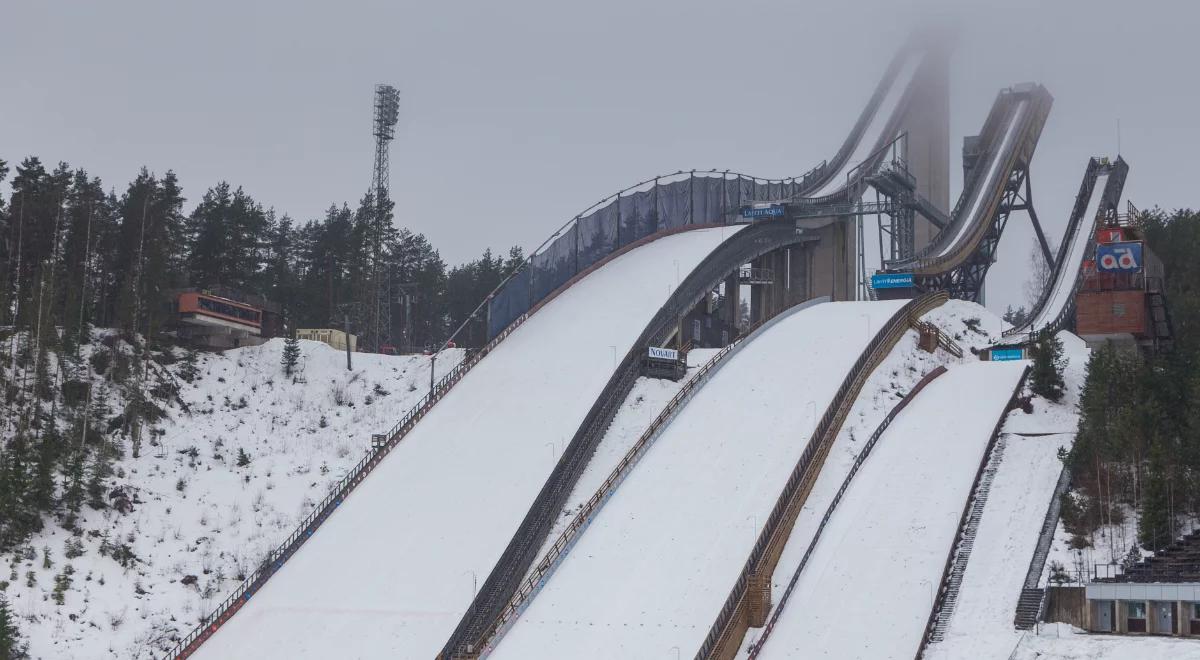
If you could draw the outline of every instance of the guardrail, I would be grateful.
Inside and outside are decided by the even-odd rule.
[[[1061,471],[1046,512],[1035,549],[1030,561],[1022,587],[1022,594],[1028,590],[1038,589],[1045,565],[1059,521],[1062,500],[1070,486],[1070,470],[1064,465]],[[1018,628],[1030,626],[1041,618],[1044,608],[1044,600],[1045,592],[1043,592],[1043,601],[1039,605],[1038,616],[1031,622],[1023,622],[1019,608],[1014,613],[1014,625]],[[1018,605],[1021,600],[1018,594]]]
[[[585,417],[511,540],[443,649],[441,657],[468,657],[479,648],[482,634],[499,615],[530,569],[562,508],[612,420],[639,375],[639,365],[645,349],[668,335],[681,317],[742,264],[779,248],[808,242],[815,239],[785,221],[750,225],[742,229],[713,250],[679,285],[651,320],[623,358]]]
[[[770,325],[790,314],[813,305],[829,301],[827,296],[782,309],[774,316],[761,320],[708,360],[684,385],[668,403],[621,459],[595,493],[582,507],[533,569],[494,622],[481,638],[479,651],[482,656],[494,649],[505,633],[549,579],[579,538],[620,485],[678,413],[741,346],[755,338]]]
[[[696,656],[697,660],[733,658],[749,624],[747,617],[747,598],[752,575],[770,575],[786,542],[803,502],[814,483],[831,445],[867,378],[888,354],[911,324],[911,320],[944,303],[949,295],[943,291],[923,295],[905,304],[874,337],[850,369],[817,426],[763,527],[743,569]]]
[[[1085,257],[1094,251],[1096,218],[1084,218],[1100,172],[1110,173],[1106,185],[1105,197],[1119,198],[1122,191],[1128,167],[1120,157],[1114,163],[1104,164],[1098,157],[1091,157],[1089,161],[1071,213],[1070,219],[1057,253],[1052,275],[1039,297],[1026,322],[1018,327],[1011,328],[1003,333],[1004,338],[1046,329],[1054,333],[1062,328],[1074,307],[1073,300],[1065,304],[1044,328],[1033,328],[1033,323],[1039,316],[1052,297],[1059,279],[1071,272],[1075,275],[1072,290],[1078,292],[1085,279],[1079,264],[1066,264],[1074,237],[1080,231],[1088,230],[1089,238],[1084,253]]]
[[[727,223],[740,207],[752,201],[805,199],[823,201],[847,196],[847,188],[860,184],[865,172],[860,165],[847,175],[847,184],[831,194],[812,199],[804,196],[819,190],[841,171],[857,148],[907,58],[919,56],[925,47],[916,40],[905,45],[892,60],[847,138],[831,160],[825,161],[796,178],[764,179],[728,170],[683,170],[642,180],[594,203],[566,222],[530,253],[527,259],[501,282],[463,324],[477,318],[486,306],[488,333],[496,332],[509,318],[537,303],[543,293],[600,257],[645,234],[685,225]],[[881,135],[896,135],[910,95],[906,94],[902,103],[898,104]],[[867,160],[873,163],[883,157],[873,154]]]
[[[830,503],[809,544],[772,614],[758,639],[750,646],[748,655],[751,660],[756,659],[770,636],[798,583],[801,574],[815,550],[824,531],[851,482],[883,434],[894,420],[928,384],[946,372],[946,367],[940,365],[921,378],[914,386],[891,410],[874,431],[855,460],[834,497]]]
[[[947,592],[949,588],[955,559],[971,519],[972,506],[984,477],[1005,420],[1010,412],[1016,405],[1016,401],[1023,389],[1031,368],[1026,366],[1011,395],[1008,404],[998,417],[976,472],[970,493],[964,505],[959,524],[945,562],[938,590],[918,649],[915,656],[918,660],[923,657],[926,647],[930,643],[937,621],[939,611],[943,608]]]
[[[186,659],[244,605],[259,588],[269,580],[363,480],[453,386],[483,358],[527,319],[529,315],[524,315],[482,349],[466,357],[442,377],[420,401],[401,418],[387,433],[387,441],[369,448],[366,456],[347,473],[300,523],[288,538],[268,554],[255,570],[210,614],[163,657]]]

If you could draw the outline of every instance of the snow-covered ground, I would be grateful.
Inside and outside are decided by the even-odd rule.
[[[1019,646],[1009,648],[1010,653],[1000,657],[1016,660],[1200,660],[1200,643],[1193,638],[1099,635],[1084,633],[1065,624],[1042,625],[1039,631],[1033,631],[1021,637]]]
[[[199,658],[254,657],[320,658],[381,656],[430,657],[438,652],[472,600],[476,586],[485,579],[615,365],[681,279],[737,227],[692,231],[659,239],[611,261],[558,296],[516,330],[450,392],[265,587],[200,649]]]
[[[573,517],[611,474],[613,470],[667,404],[695,374],[697,370],[712,358],[720,349],[698,348],[688,352],[688,374],[678,382],[662,379],[639,377],[615,416],[612,423],[597,447],[564,505],[562,514],[556,521],[538,554],[541,558],[571,522]]]
[[[874,334],[904,301],[824,304],[792,313],[749,343],[702,388],[670,424],[615,494],[491,656],[495,658],[603,658],[668,657],[674,646],[689,656],[699,647],[743,565],[760,529],[818,420],[846,372]]]
[[[831,658],[910,658],[917,650],[954,536],[977,469],[996,421],[1000,419],[1026,364],[971,362],[952,366],[948,372],[929,384],[888,428],[850,486],[820,540],[775,631],[759,656],[766,658],[818,657]]]
[[[155,657],[163,641],[189,630],[200,615],[209,612],[271,548],[279,544],[343,474],[364,455],[372,433],[387,431],[425,392],[429,382],[428,357],[355,354],[353,372],[345,369],[345,354],[318,342],[301,341],[301,366],[306,382],[293,382],[283,374],[280,363],[283,340],[273,340],[262,346],[200,355],[198,376],[192,384],[179,380],[181,405],[169,406],[154,445],[145,442],[137,459],[127,445],[109,489],[124,489],[134,504],[130,514],[84,507],[79,525],[85,554],[70,559],[63,555],[70,533],[52,521],[26,544],[37,557],[11,565],[20,575],[6,591],[34,658],[91,660],[102,658],[141,659]],[[55,578],[68,564],[74,568],[73,584],[60,607],[49,597]],[[127,545],[135,558],[124,569],[111,555],[101,556],[100,545]],[[462,357],[457,350],[437,361],[439,375],[454,366]],[[236,465],[239,449],[251,459],[247,466]],[[120,406],[116,391],[109,389],[112,406]],[[26,572],[35,574],[34,587],[27,586]],[[44,569],[44,548],[52,567]],[[166,370],[178,374],[180,362]]]

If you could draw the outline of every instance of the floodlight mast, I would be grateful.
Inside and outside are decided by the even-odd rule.
[[[390,195],[389,148],[398,122],[399,92],[393,85],[379,84],[375,88],[373,134],[376,139],[376,146],[372,182],[370,191],[374,206],[371,224],[371,290],[368,295],[369,315],[365,343],[370,351],[380,352],[383,346],[390,343],[392,294],[391,277],[384,263],[386,239],[389,233],[391,200]]]

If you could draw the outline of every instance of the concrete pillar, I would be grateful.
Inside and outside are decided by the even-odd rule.
[[[789,304],[796,304],[807,300],[810,296],[808,292],[808,260],[809,251],[803,247],[794,247],[789,250],[790,257],[789,280]]]
[[[738,280],[738,274],[736,270],[725,280],[725,293],[724,306],[721,312],[722,321],[728,329],[730,340],[737,334],[737,326],[740,314],[740,286]]]
[[[764,285],[751,285],[750,290],[751,294],[750,298],[751,324],[757,323],[765,317],[767,297]],[[769,259],[765,256],[751,260],[750,267],[753,269],[769,268]]]
[[[916,177],[918,193],[946,212],[950,211],[949,186],[950,137],[949,132],[949,47],[939,44],[943,41],[931,35],[923,45],[930,50],[924,65],[913,82],[914,96],[899,131],[908,133],[905,156],[910,172]],[[914,247],[918,250],[929,243],[939,230],[922,215],[915,218]]]
[[[770,314],[772,317],[784,308],[787,294],[787,252],[785,248],[769,253],[772,271]]]

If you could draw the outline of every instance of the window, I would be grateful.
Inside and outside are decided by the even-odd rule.
[[[228,304],[223,302],[202,297],[199,297],[198,300],[200,308],[211,313],[226,316],[253,323],[258,323],[260,319],[260,313],[256,311]]]
[[[1146,603],[1142,601],[1125,601],[1126,621],[1126,630],[1131,633],[1144,633],[1148,632],[1147,628],[1146,609]]]
[[[1200,602],[1196,603],[1192,603],[1192,614],[1191,618],[1194,620],[1200,620]]]
[[[1128,614],[1127,618],[1132,619],[1144,619],[1146,616],[1146,607],[1144,602],[1138,601],[1129,601],[1127,604],[1127,610]]]

